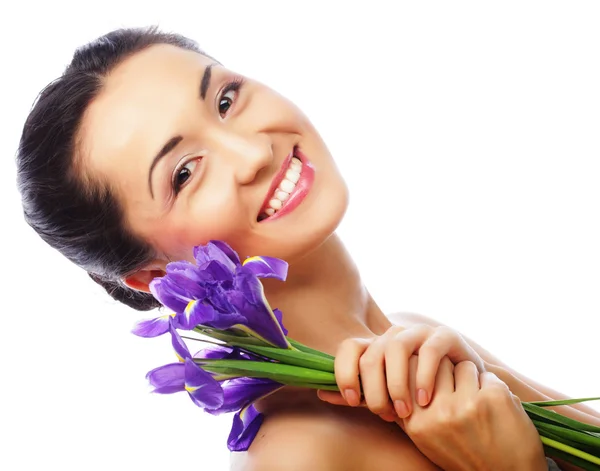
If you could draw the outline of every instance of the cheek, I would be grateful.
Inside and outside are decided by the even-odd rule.
[[[249,226],[246,212],[241,204],[223,192],[214,192],[210,195],[196,194],[188,201],[181,205],[167,217],[157,223],[154,240],[157,247],[170,256],[182,259],[190,259],[193,246],[204,244],[211,240],[222,240],[229,241],[248,231]]]

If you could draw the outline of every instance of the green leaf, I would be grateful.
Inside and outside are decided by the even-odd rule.
[[[334,361],[335,357],[326,353],[320,351],[306,346],[301,343],[294,340],[290,338],[288,338],[289,343],[294,347],[301,351],[323,357]]]
[[[600,400],[600,397],[590,397],[588,398],[582,398],[562,400],[552,401],[528,402],[528,404],[544,407],[558,406],[575,404],[589,401],[593,401]]]
[[[561,424],[571,428],[571,429],[575,430],[599,433],[600,431],[600,427],[595,426],[578,421],[564,416],[553,411],[547,410],[542,407],[530,403],[524,402],[522,404],[525,410],[532,419],[536,417],[541,417],[553,423]]]
[[[252,346],[246,344],[243,348],[251,352],[259,354],[268,358],[280,361],[285,364],[298,366],[333,373],[334,371],[334,361],[329,359],[309,353],[296,350],[285,349],[274,347]],[[236,345],[236,343],[231,343],[231,345]]]
[[[241,376],[269,378],[283,383],[285,379],[302,383],[331,384],[336,384],[335,375],[328,372],[296,366],[277,363],[243,360],[204,359],[198,358],[194,358],[194,362],[198,364],[207,371],[216,373],[229,374],[238,374]]]

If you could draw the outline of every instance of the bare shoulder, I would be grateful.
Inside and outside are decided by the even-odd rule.
[[[353,468],[349,465],[348,450],[343,450],[341,442],[324,427],[300,416],[287,416],[283,425],[280,419],[265,422],[249,450],[244,453],[232,453],[230,471],[304,471],[308,469],[316,471],[346,471]]]
[[[406,435],[394,425],[380,422],[380,419],[364,411],[349,408],[341,413],[330,414],[324,413],[315,414],[307,411],[282,414],[266,419],[248,452],[233,454],[230,471],[346,471],[368,471],[376,469],[380,471],[421,471],[438,470],[436,466],[423,456]]]

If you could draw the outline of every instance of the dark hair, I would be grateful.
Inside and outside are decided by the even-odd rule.
[[[105,77],[121,62],[132,55],[154,44],[169,44],[206,55],[194,41],[180,35],[160,32],[156,27],[115,30],[77,49],[62,76],[51,83],[39,94],[24,125],[17,156],[18,186],[21,193],[25,220],[47,243],[83,269],[115,299],[139,310],[148,310],[161,305],[152,295],[127,288],[119,279],[150,261],[154,255],[152,247],[132,234],[126,227],[123,210],[107,183],[93,182],[77,169],[78,133],[85,110],[102,89]]]

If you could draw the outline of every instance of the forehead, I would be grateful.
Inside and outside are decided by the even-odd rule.
[[[105,177],[112,178],[116,166],[122,172],[133,166],[138,167],[140,163],[134,156],[145,155],[149,158],[157,152],[157,147],[171,136],[185,118],[181,112],[198,97],[201,77],[205,67],[215,61],[198,53],[169,45],[154,45],[129,57],[113,69],[104,82],[103,88],[87,109],[83,119],[80,134],[83,164],[87,172],[91,172],[92,176],[99,174]]]

